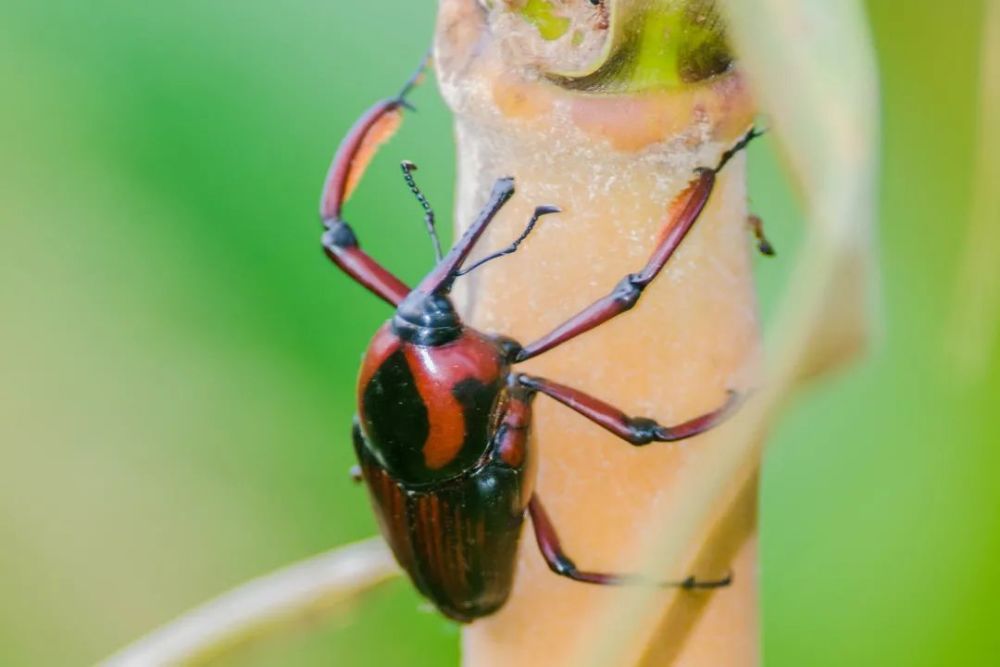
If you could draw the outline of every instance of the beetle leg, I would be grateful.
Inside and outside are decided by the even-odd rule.
[[[325,181],[321,198],[320,214],[325,230],[322,239],[324,251],[333,262],[353,279],[392,305],[397,305],[411,291],[403,282],[361,250],[353,230],[342,218],[342,207],[352,193],[378,148],[394,134],[401,122],[403,108],[411,108],[405,97],[419,80],[426,66],[426,58],[398,95],[378,102],[362,115],[341,143],[334,157]]]
[[[327,230],[322,237],[324,252],[346,274],[364,287],[391,305],[396,306],[406,297],[410,290],[404,283],[361,250],[350,226],[342,221],[335,221],[327,225]]]
[[[698,435],[722,423],[734,410],[739,402],[739,394],[730,390],[728,401],[717,409],[674,426],[663,426],[651,419],[643,417],[630,417],[620,410],[581,391],[541,378],[522,375],[518,375],[519,383],[531,389],[543,393],[582,415],[613,434],[635,446],[645,445],[654,442],[674,442]]]
[[[776,255],[774,247],[766,236],[764,231],[763,220],[757,215],[752,214],[747,217],[747,222],[757,242],[758,251],[765,256],[772,257]]]
[[[680,581],[666,582],[654,582],[640,576],[593,572],[580,570],[570,558],[564,553],[558,535],[550,518],[536,494],[529,503],[529,511],[538,546],[550,570],[557,574],[578,582],[602,585],[654,585],[659,587],[693,589],[712,589],[725,587],[731,584],[733,578],[731,573],[721,579],[713,580],[700,580],[690,576]]]
[[[558,346],[602,324],[634,307],[645,289],[657,276],[675,252],[700,216],[708,202],[715,185],[717,175],[730,160],[761,133],[753,129],[724,154],[715,169],[700,168],[694,181],[674,200],[669,209],[665,233],[642,270],[624,277],[608,295],[595,302],[541,338],[525,346],[515,360],[523,362]]]

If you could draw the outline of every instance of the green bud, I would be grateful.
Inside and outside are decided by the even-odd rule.
[[[573,70],[561,69],[556,65],[543,69],[543,75],[564,87],[585,92],[606,93],[631,92],[675,88],[704,81],[728,72],[733,62],[723,23],[713,0],[603,0],[596,6],[588,0],[516,0],[507,6],[535,27],[539,37],[549,42],[561,41],[568,52],[594,43],[594,39],[583,39],[588,32],[605,31],[600,50],[587,66]],[[579,58],[567,57],[567,62],[579,62]]]

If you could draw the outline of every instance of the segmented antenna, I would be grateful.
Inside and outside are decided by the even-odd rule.
[[[455,277],[460,277],[468,274],[483,265],[497,258],[514,253],[522,242],[527,238],[535,226],[539,218],[545,215],[561,212],[561,209],[555,206],[539,206],[535,210],[533,215],[524,230],[518,238],[506,247],[479,260],[467,268],[454,272]]]
[[[416,183],[411,172],[418,170],[414,163],[404,160],[401,164],[403,176],[412,193],[420,204],[424,211],[424,219],[427,230],[433,242],[436,262],[442,261],[442,250],[440,240],[436,232],[435,215],[433,210],[430,204]]]

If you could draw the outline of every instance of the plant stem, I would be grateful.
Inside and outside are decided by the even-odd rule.
[[[462,285],[466,315],[475,326],[528,342],[608,291],[624,276],[641,268],[663,230],[670,202],[690,182],[696,167],[711,166],[751,123],[753,108],[737,72],[697,87],[637,94],[585,95],[557,88],[510,64],[482,12],[472,0],[445,0],[441,5],[436,60],[443,93],[456,114],[459,155],[458,227],[472,218],[494,178],[513,175],[519,191],[488,233],[483,249],[501,247],[515,237],[536,204],[557,204],[564,213],[546,218],[517,254],[488,266]],[[524,370],[578,387],[633,413],[677,423],[721,404],[728,389],[752,386],[759,339],[750,257],[752,243],[746,225],[745,162],[741,154],[722,174],[707,210],[670,264],[632,312],[526,365]],[[651,529],[650,519],[685,501],[669,489],[726,429],[680,444],[632,448],[560,406],[540,397],[535,403],[535,446],[539,454],[538,493],[549,508],[569,555],[583,568],[617,572],[637,571],[642,563],[640,548]],[[657,665],[754,665],[757,661],[756,548],[756,476],[751,473],[726,510],[705,524],[705,538],[688,549],[681,569],[655,572],[660,579],[715,578],[734,570],[736,584],[719,592],[664,591],[657,596],[656,613],[643,619],[650,641],[635,646],[617,665],[639,664],[644,654],[657,657]],[[604,632],[598,621],[614,591],[567,581],[548,572],[529,533],[525,532],[512,599],[497,615],[477,622],[464,632],[464,660],[468,665],[570,665],[582,640]]]

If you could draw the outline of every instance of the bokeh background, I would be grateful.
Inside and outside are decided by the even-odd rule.
[[[0,665],[86,665],[193,605],[254,575],[376,531],[363,492],[348,481],[353,378],[368,336],[389,312],[322,259],[315,208],[327,161],[344,131],[370,102],[396,90],[426,48],[433,27],[433,3],[396,0],[354,3],[309,0],[142,3],[126,0],[19,2],[0,2]],[[883,335],[866,362],[803,395],[777,429],[767,458],[762,497],[764,640],[766,665],[1000,665],[1000,484],[1000,364],[957,373],[951,350],[970,343],[954,335],[958,267],[965,258],[976,153],[982,6],[979,1],[869,0],[884,85],[884,162],[880,228]],[[317,627],[255,647],[223,665],[457,665],[458,629],[433,614],[401,580]],[[449,118],[432,85],[413,98],[420,110],[376,162],[348,211],[368,249],[409,281],[424,274],[432,258],[417,206],[398,179],[397,160],[412,159],[442,219],[449,219],[454,160]],[[757,263],[763,306],[770,313],[787,277],[803,220],[771,146],[763,141],[751,150],[752,202],[784,257]]]

